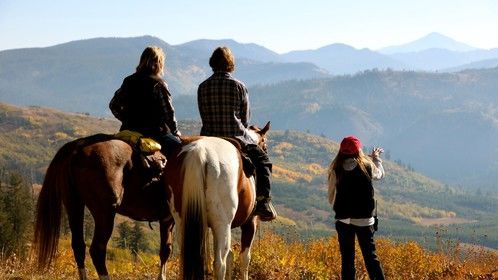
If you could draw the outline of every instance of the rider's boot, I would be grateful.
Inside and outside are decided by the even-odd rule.
[[[269,221],[273,220],[277,217],[277,213],[271,202],[271,197],[259,196],[256,201],[256,208],[254,214],[258,216],[261,221]]]

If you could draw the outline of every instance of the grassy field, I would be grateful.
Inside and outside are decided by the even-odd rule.
[[[449,246],[442,246],[440,251],[434,252],[427,251],[419,244],[413,241],[405,242],[396,242],[380,237],[377,241],[378,254],[381,260],[387,279],[498,279],[498,253],[486,250],[481,247],[469,247],[464,244],[457,244],[453,243]],[[250,279],[340,279],[340,257],[337,240],[335,236],[318,239],[307,242],[288,242],[281,236],[264,229],[259,232],[254,244],[250,272]],[[68,238],[61,240],[59,251],[56,261],[49,270],[42,272],[36,271],[33,261],[34,257],[26,257],[12,256],[0,259],[0,279],[77,279],[77,274]],[[156,279],[160,260],[157,255],[148,253],[141,253],[135,258],[127,250],[111,248],[108,251],[108,267],[113,279],[121,280],[142,279]],[[176,252],[168,262],[168,279],[178,279],[179,263]],[[363,263],[360,252],[357,247],[357,273],[358,279],[368,279]],[[97,275],[88,257],[87,268],[91,279],[96,279]],[[239,245],[235,240],[232,244],[237,261]],[[234,271],[235,277],[239,279],[236,262]]]

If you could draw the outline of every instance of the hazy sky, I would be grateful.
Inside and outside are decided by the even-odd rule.
[[[98,37],[126,37],[146,35],[156,36],[170,44],[178,44],[197,39],[223,39],[230,38],[242,43],[255,43],[280,53],[292,50],[314,49],[333,43],[344,43],[357,48],[368,48],[373,49],[410,42],[432,32],[438,32],[473,46],[487,49],[498,47],[498,0],[267,0],[178,0],[174,1],[160,0],[23,0],[0,0],[0,50],[27,47],[43,47],[74,40]]]

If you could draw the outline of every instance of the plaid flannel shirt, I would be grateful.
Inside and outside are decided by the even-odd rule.
[[[248,91],[244,84],[231,76],[229,72],[215,72],[213,75],[199,85],[198,92],[198,106],[202,122],[201,135],[223,137],[234,137],[243,141],[243,143],[248,143],[245,130],[247,128],[250,115]]]

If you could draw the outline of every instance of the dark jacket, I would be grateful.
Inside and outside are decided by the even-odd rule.
[[[371,178],[372,171],[371,170],[371,166],[366,165],[367,171],[370,175],[369,177],[361,170],[360,166],[356,166],[353,170],[349,171],[345,170],[341,167],[335,170],[337,179],[336,190],[336,196],[333,208],[336,214],[335,219],[360,218],[372,218],[375,205],[374,196],[374,191]]]
[[[122,123],[120,130],[131,130],[136,131],[148,137],[158,137],[169,132],[177,134],[177,124],[172,103],[171,95],[168,90],[167,84],[159,76],[136,73],[125,78],[121,86],[116,92],[109,105],[114,116],[119,119]]]

